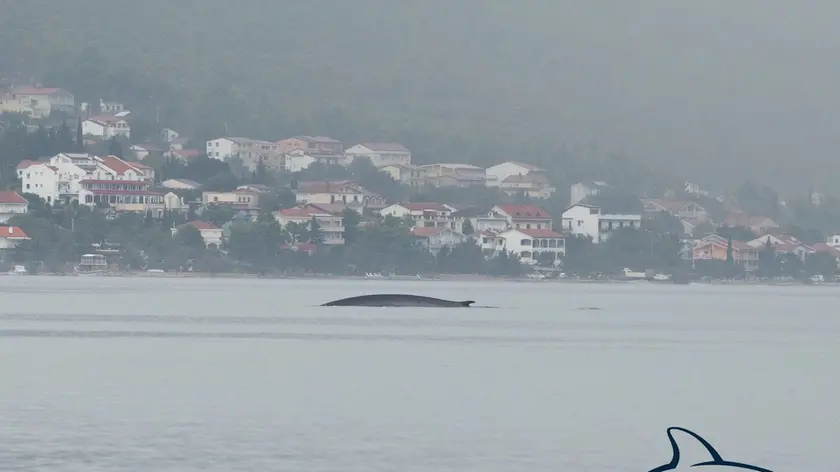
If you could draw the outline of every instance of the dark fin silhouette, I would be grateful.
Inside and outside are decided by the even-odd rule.
[[[725,460],[710,443],[692,431],[679,427],[671,427],[667,429],[667,435],[672,448],[672,458],[670,462],[666,464],[648,471],[651,472],[664,472],[674,470],[680,467],[698,467],[698,470],[707,470],[701,467],[709,466],[709,470],[747,470],[757,472],[772,472],[771,470],[760,467],[742,463]],[[689,449],[690,456],[682,457],[681,451],[673,432],[679,432],[684,433],[697,441]],[[698,457],[692,457],[698,452],[700,453]]]
[[[475,301],[469,300],[465,301],[458,302],[463,306],[468,307],[470,306],[470,305],[475,303]]]

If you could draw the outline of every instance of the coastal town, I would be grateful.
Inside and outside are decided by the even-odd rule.
[[[835,232],[798,225],[790,204],[761,188],[745,188],[736,195],[714,195],[690,181],[655,194],[634,191],[632,183],[582,179],[561,187],[554,174],[519,157],[484,167],[458,162],[416,162],[408,148],[400,143],[375,141],[346,142],[320,135],[276,136],[268,140],[222,135],[199,140],[168,127],[142,125],[125,104],[105,100],[77,103],[70,90],[18,84],[0,91],[0,127],[3,189],[0,193],[0,261],[4,270],[25,273],[85,273],[81,258],[97,254],[101,271],[188,272],[314,273],[372,276],[444,273],[561,278],[686,279],[765,279],[813,282],[833,282],[840,263],[840,220]],[[815,208],[833,203],[830,198],[812,191],[807,204]],[[174,257],[166,244],[191,248]]]

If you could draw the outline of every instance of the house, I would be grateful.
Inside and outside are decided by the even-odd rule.
[[[125,106],[121,103],[113,101],[105,101],[101,99],[99,101],[99,113],[107,115],[114,115],[121,112],[125,111]]]
[[[46,161],[25,161],[18,165],[17,172],[22,183],[22,189],[24,193],[32,193],[48,203],[53,204],[57,202],[67,203],[78,200],[81,187],[79,182],[94,172],[100,165],[99,158],[90,154],[78,153],[60,153]]]
[[[201,155],[201,151],[196,149],[170,149],[170,151],[164,153],[164,157],[175,159],[185,163],[193,159],[197,158]]]
[[[127,120],[123,117],[111,115],[99,115],[90,118],[82,122],[82,131],[85,136],[93,136],[104,140],[116,137],[122,137],[126,139],[130,139],[130,126]]]
[[[411,152],[401,144],[395,143],[370,142],[355,145],[345,150],[345,154],[353,160],[358,157],[368,157],[374,166],[379,167],[395,164],[411,164]]]
[[[550,214],[541,208],[530,205],[496,205],[490,210],[505,218],[507,221],[508,228],[519,229],[552,229],[552,218]]]
[[[315,154],[309,154],[301,150],[295,150],[288,153],[283,156],[285,170],[289,172],[298,172],[308,168],[313,164],[317,163],[328,166],[333,165],[345,165],[347,160],[346,157],[339,155]]]
[[[326,204],[335,203],[341,203],[352,207],[358,211],[360,208],[372,203],[378,203],[382,198],[367,191],[355,182],[348,180],[341,180],[339,181],[300,181],[295,189],[296,199],[298,203]]]
[[[164,207],[168,212],[187,213],[189,210],[189,205],[185,202],[183,198],[176,194],[172,192],[168,192],[163,196]]]
[[[279,151],[283,153],[290,153],[294,151],[301,151],[310,155],[326,155],[339,156],[344,153],[343,145],[340,141],[324,136],[297,136],[285,139],[276,142],[279,146]]]
[[[161,218],[165,209],[164,194],[151,190],[149,181],[143,180],[123,180],[86,178],[80,181],[81,188],[78,198],[79,203],[89,206],[107,205],[119,212],[131,212],[144,213],[151,212],[154,217]]]
[[[141,179],[142,180],[146,180],[150,182],[155,182],[155,171],[153,167],[148,165],[141,162],[133,162],[129,165],[138,171]]]
[[[61,88],[48,88],[33,86],[14,87],[11,91],[12,99],[18,100],[32,111],[32,118],[44,118],[49,116],[53,112],[60,112],[71,114],[75,111],[75,99],[73,95],[67,91]]]
[[[7,113],[15,113],[32,117],[34,113],[33,109],[21,98],[16,98],[10,93],[4,93],[0,92],[0,114]]]
[[[195,221],[191,221],[171,229],[172,237],[176,236],[180,230],[189,226],[190,226],[198,230],[207,248],[219,248],[222,243],[222,229],[208,222],[197,220]]]
[[[545,171],[537,166],[517,161],[510,161],[486,168],[486,185],[489,187],[498,187],[506,178],[513,176],[525,176],[531,174],[538,174],[545,175]]]
[[[219,205],[230,206],[238,210],[242,210],[248,212],[258,212],[259,208],[259,199],[260,193],[243,190],[237,190],[230,192],[206,191],[202,193],[202,205],[208,205],[212,204]]]
[[[768,244],[771,245],[776,254],[795,254],[800,260],[804,262],[808,254],[812,254],[815,252],[813,248],[794,237],[792,235],[784,234],[779,235],[767,234],[756,238],[746,243],[760,251],[765,249]]]
[[[531,173],[523,175],[512,175],[507,177],[499,183],[498,187],[508,195],[512,195],[521,194],[529,198],[540,199],[549,199],[556,189],[550,183],[547,177],[541,173]]]
[[[170,189],[187,190],[195,190],[201,187],[202,184],[188,179],[168,179],[161,183],[162,187]]]
[[[443,204],[437,203],[415,202],[410,202],[406,203],[398,203],[389,205],[380,210],[379,214],[384,217],[409,218],[414,221],[415,227],[422,228],[454,228],[454,219],[452,215],[455,210],[453,207]]]
[[[92,174],[91,178],[101,180],[113,180],[142,181],[153,182],[154,178],[154,170],[149,166],[136,162],[128,162],[115,156],[95,157],[97,165]]]
[[[611,189],[610,185],[603,181],[582,181],[572,185],[570,188],[570,204],[574,205],[574,204],[579,203],[591,196],[596,196],[600,195],[605,191]]]
[[[591,237],[594,243],[600,243],[606,241],[614,230],[625,228],[641,228],[642,215],[620,214],[602,214],[600,207],[578,203],[569,207],[562,213],[562,229],[567,233]]]
[[[19,227],[15,226],[0,226],[0,250],[4,250],[13,249],[23,242],[31,238]]]
[[[645,215],[649,217],[654,217],[658,212],[664,211],[682,220],[685,220],[693,224],[701,223],[709,221],[708,213],[704,207],[692,201],[675,200],[665,199],[641,199],[643,206]]]
[[[480,167],[466,164],[454,163],[437,163],[421,166],[420,167],[425,184],[435,187],[467,187],[479,185],[485,187],[486,177],[486,170]]]
[[[727,239],[717,235],[711,235],[697,242],[692,249],[692,260],[695,265],[698,260],[715,260],[726,261],[728,243]],[[734,262],[748,272],[757,270],[758,266],[760,249],[753,247],[742,241],[732,240],[732,253]]]
[[[284,156],[280,149],[280,145],[273,142],[241,137],[223,137],[207,141],[206,146],[207,157],[224,161],[233,158],[238,158],[248,170],[252,171],[256,170],[258,163],[262,162],[267,167],[279,170],[286,168],[283,161]]]
[[[504,242],[498,250],[503,250],[514,254],[519,257],[522,263],[534,264],[544,257],[550,257],[553,262],[565,256],[565,240],[564,235],[549,229],[510,229],[498,234],[497,238]]]
[[[396,181],[404,185],[412,187],[419,187],[425,184],[424,173],[420,167],[410,164],[390,164],[380,167],[379,170],[387,174]]]
[[[475,232],[477,233],[489,231],[496,233],[501,232],[509,228],[509,219],[497,212],[490,209],[477,207],[459,209],[451,215],[456,221],[454,228],[459,231],[463,232],[461,228],[465,221],[469,221]]]
[[[316,205],[304,205],[293,208],[283,209],[273,214],[280,226],[285,228],[288,224],[293,223],[309,227],[313,219],[317,222],[322,238],[322,243],[326,245],[339,245],[344,244],[344,233],[343,216],[340,214],[334,214],[323,210]]]
[[[43,163],[42,161],[25,159],[20,162],[16,167],[16,175],[19,180],[23,180],[24,170],[33,165],[37,165]]]
[[[840,234],[835,234],[828,237],[826,243],[828,246],[840,249]]]
[[[246,185],[241,185],[236,188],[237,191],[244,191],[261,194],[269,194],[274,193],[274,189],[270,186],[259,184],[244,184]]]
[[[138,161],[142,160],[151,155],[162,155],[167,151],[162,148],[153,144],[147,144],[136,144],[129,147],[129,151],[131,151],[134,155],[136,160]]]
[[[12,191],[0,191],[0,223],[7,223],[12,216],[26,214],[28,210],[28,201],[16,192]]]
[[[165,143],[170,143],[180,137],[180,134],[176,131],[170,128],[163,128],[160,133],[160,139]]]
[[[720,225],[730,227],[746,227],[757,234],[765,234],[780,227],[773,219],[767,217],[757,216],[750,216],[743,214],[732,214],[725,219]]]
[[[812,245],[811,246],[814,254],[827,254],[834,257],[837,262],[838,269],[840,269],[840,249],[832,246],[826,243],[817,243]]]
[[[422,245],[428,249],[432,254],[436,254],[444,247],[452,247],[470,239],[461,233],[449,228],[437,227],[413,227],[410,232],[418,241]]]

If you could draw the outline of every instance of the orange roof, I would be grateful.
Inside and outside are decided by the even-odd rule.
[[[17,170],[22,170],[27,168],[32,165],[41,164],[41,162],[40,161],[32,160],[22,160],[17,166]]]
[[[110,155],[105,157],[100,158],[102,164],[115,172],[119,175],[123,175],[126,171],[131,170],[137,171],[138,169],[132,165],[115,156]]]
[[[508,215],[513,218],[531,218],[552,219],[548,212],[536,206],[530,205],[499,205],[499,208]]]
[[[30,239],[24,231],[20,227],[14,226],[7,226],[3,227],[0,227],[0,238],[7,239]]]
[[[8,204],[10,203],[25,204],[29,202],[15,191],[0,191],[0,203]]]
[[[220,229],[211,223],[199,220],[195,220],[187,223],[187,224],[192,226],[199,230],[215,230]]]

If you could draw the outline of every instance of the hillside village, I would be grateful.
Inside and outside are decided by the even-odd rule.
[[[34,244],[24,224],[14,224],[29,212],[35,198],[50,208],[86,207],[112,221],[130,213],[157,221],[173,238],[186,227],[196,231],[207,249],[229,257],[237,224],[255,224],[269,217],[284,233],[273,250],[313,255],[348,245],[348,217],[360,228],[397,220],[404,224],[413,245],[438,258],[466,245],[479,249],[484,259],[511,258],[526,267],[557,273],[695,269],[733,265],[741,275],[779,275],[779,267],[796,260],[801,269],[811,257],[832,260],[830,276],[840,264],[840,234],[810,241],[767,214],[750,214],[729,197],[711,195],[695,184],[654,196],[633,195],[616,182],[582,181],[558,189],[546,170],[516,159],[485,167],[453,162],[416,163],[407,147],[393,142],[344,143],[326,136],[291,136],[272,141],[222,135],[199,143],[165,126],[138,140],[132,133],[133,114],[125,105],[111,101],[77,104],[72,94],[62,88],[12,87],[0,95],[0,114],[26,117],[28,133],[36,134],[49,127],[55,140],[64,133],[65,149],[52,155],[28,155],[14,163],[15,180],[0,197],[0,243],[5,260],[17,248]],[[170,175],[173,167],[217,166],[236,176],[235,186]],[[369,169],[376,175],[365,180],[400,189],[390,196],[364,183],[347,170]],[[584,261],[595,258],[598,247],[609,247],[608,255],[615,263],[598,265]],[[666,253],[664,267],[650,267],[661,246]],[[70,137],[68,119],[75,118],[76,132]],[[96,250],[106,252],[107,241],[98,241]],[[392,196],[423,195],[423,201]],[[761,268],[773,265],[775,271],[762,273]],[[463,195],[479,195],[469,203]],[[704,273],[722,274],[719,268]]]

